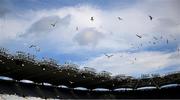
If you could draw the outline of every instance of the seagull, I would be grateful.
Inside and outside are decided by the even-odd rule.
[[[53,25],[53,23],[51,24],[54,28],[56,26],[57,20]]]
[[[104,54],[108,59],[112,57],[114,55],[110,55]]]
[[[180,52],[180,48],[177,48],[177,51]]]
[[[149,15],[150,20],[154,19],[153,18],[153,17]]]
[[[142,42],[141,45],[140,43],[141,47],[143,46]]]
[[[119,20],[124,20],[120,17],[118,17]]]
[[[94,21],[94,17],[90,17],[92,18],[89,20]]]
[[[37,47],[36,46],[36,45],[30,45],[29,48]]]
[[[143,37],[137,34],[135,35],[139,38],[141,38]]]
[[[40,48],[39,48],[35,45],[30,45],[29,48],[36,48],[34,49],[38,52],[40,52]]]
[[[159,37],[162,39],[163,39],[163,36]]]
[[[72,84],[75,82],[69,81],[71,85]]]
[[[158,40],[158,38],[154,36],[153,38],[156,40]]]
[[[76,29],[77,32],[79,30],[77,26]]]

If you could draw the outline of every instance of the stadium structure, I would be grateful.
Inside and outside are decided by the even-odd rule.
[[[126,99],[135,98],[176,98],[180,98],[180,85],[179,87],[180,79],[180,72],[174,72],[161,75],[157,74],[144,74],[139,78],[135,78],[130,76],[122,75],[111,76],[111,73],[104,71],[97,73],[95,69],[86,67],[80,69],[77,65],[68,63],[59,65],[56,60],[51,59],[47,59],[37,60],[34,55],[28,54],[24,52],[18,51],[13,55],[7,52],[9,51],[1,47],[0,52],[0,77],[1,75],[0,84],[0,94],[17,95],[23,97],[38,97],[46,99],[48,98],[57,99],[92,99],[107,98],[111,99],[122,98]]]

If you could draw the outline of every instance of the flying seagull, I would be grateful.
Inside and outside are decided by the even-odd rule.
[[[137,58],[134,59],[137,60]]]
[[[159,37],[162,39],[163,39],[163,36]]]
[[[69,81],[70,84],[73,84],[75,82]]]
[[[51,24],[54,28],[55,27],[57,23],[57,20],[56,22]]]
[[[118,17],[119,20],[124,20],[120,17]]]
[[[154,19],[153,18],[153,17],[149,15],[150,20]]]
[[[114,55],[110,55],[104,54],[108,59],[112,57]]]
[[[177,51],[180,52],[180,48],[178,46]]]
[[[141,38],[143,37],[137,34],[135,35],[139,38]]]
[[[92,18],[89,20],[94,21],[94,17],[90,17]]]
[[[30,45],[29,48],[37,47],[36,46],[36,45]]]
[[[153,38],[156,40],[158,40],[158,38],[154,36]]]
[[[77,26],[76,29],[77,32],[79,30]]]
[[[35,45],[30,45],[29,48],[36,48],[34,49],[38,52],[40,52],[40,48],[39,48]]]

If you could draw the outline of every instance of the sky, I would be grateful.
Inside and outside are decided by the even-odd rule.
[[[64,64],[65,62],[77,64],[81,68],[86,67],[95,68],[98,72],[102,71],[106,71],[110,72],[114,75],[122,74],[136,76],[143,74],[153,74],[158,73],[163,74],[176,71],[180,71],[180,18],[179,7],[180,1],[178,0],[0,0],[0,47],[8,48],[11,53],[18,51],[22,51],[36,55],[38,59],[42,59],[44,57],[56,59],[59,64]],[[35,47],[29,47],[35,44]],[[149,16],[153,19],[151,21]]]

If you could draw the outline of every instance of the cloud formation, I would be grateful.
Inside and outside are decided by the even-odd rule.
[[[177,53],[179,52],[172,52],[168,53],[168,52],[147,51],[143,51],[143,52],[130,53],[126,52],[116,53],[110,53],[114,56],[110,58],[108,58],[104,55],[88,60],[90,61],[83,62],[85,63],[81,65],[84,66],[88,66],[94,68],[95,68],[99,71],[104,70],[106,70],[110,72],[113,72],[113,75],[122,74],[135,75],[137,76],[141,74],[154,73],[158,73],[160,69],[161,70],[174,66],[178,66],[180,64],[179,60],[180,58],[180,54]],[[179,70],[179,67],[174,67],[173,71]],[[169,70],[166,70],[166,74],[168,71]]]
[[[75,36],[74,39],[79,45],[84,46],[90,45],[94,46],[98,45],[97,44],[100,40],[101,39],[105,36],[100,32],[99,33],[96,29],[95,31],[95,28],[88,28],[83,30]]]

